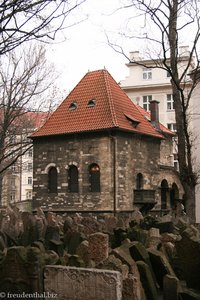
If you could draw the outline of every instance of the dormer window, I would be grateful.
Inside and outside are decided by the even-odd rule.
[[[91,99],[90,101],[89,99],[87,106],[90,107],[95,107],[96,105],[96,100],[95,99]]]
[[[78,106],[77,102],[73,101],[75,102],[72,102],[69,106],[69,110],[75,110]]]
[[[135,128],[137,127],[140,122],[141,121],[139,121],[129,114],[125,113],[124,114],[125,116],[131,125]]]

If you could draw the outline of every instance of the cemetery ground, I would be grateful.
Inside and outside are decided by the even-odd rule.
[[[137,210],[130,215],[120,213],[116,215],[110,214],[101,214],[97,215],[76,213],[59,215],[50,211],[45,213],[39,207],[36,214],[28,212],[20,212],[17,208],[8,208],[0,212],[0,299],[26,299],[93,300],[194,300],[200,299],[200,235],[198,227],[188,223],[187,216],[181,213],[175,216],[167,215],[160,218],[156,218],[149,215],[144,216]]]

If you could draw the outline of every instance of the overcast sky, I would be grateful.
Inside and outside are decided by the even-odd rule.
[[[55,64],[57,69],[61,75],[59,83],[61,87],[67,92],[71,91],[84,75],[89,71],[105,68],[108,70],[117,82],[125,78],[128,74],[128,68],[124,65],[128,62],[126,58],[114,51],[107,43],[105,33],[105,29],[111,36],[113,32],[118,32],[123,23],[126,18],[126,12],[122,11],[113,13],[120,4],[120,0],[87,0],[85,4],[78,13],[78,17],[87,15],[88,19],[80,24],[65,31],[66,41],[62,43],[53,46],[49,45],[48,53],[51,59]],[[130,51],[134,50],[126,48]]]

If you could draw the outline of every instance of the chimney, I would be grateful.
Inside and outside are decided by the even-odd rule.
[[[138,51],[131,51],[133,52],[129,52],[129,56],[130,62],[139,61],[141,60],[140,56],[140,52]]]
[[[156,128],[154,129],[160,130],[159,119],[159,101],[155,100],[151,100],[153,101],[150,101],[150,107],[151,117],[151,121],[152,125]]]
[[[189,56],[190,55],[189,46],[180,46],[179,49],[179,53],[180,57]]]

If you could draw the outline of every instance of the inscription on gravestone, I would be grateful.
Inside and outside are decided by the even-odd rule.
[[[60,266],[46,266],[44,273],[44,287],[46,292],[58,294],[59,300],[65,300],[63,299],[72,300],[103,300],[107,299],[112,300],[122,300],[122,294],[121,292],[122,288],[122,280],[121,275],[118,271],[114,271],[93,269],[79,268]]]

